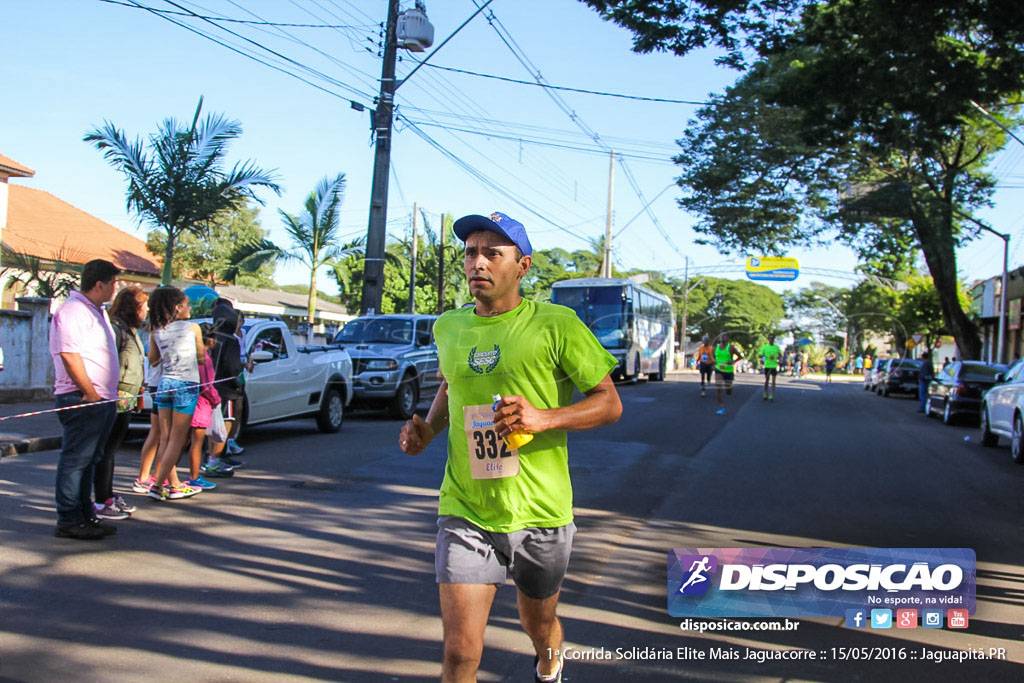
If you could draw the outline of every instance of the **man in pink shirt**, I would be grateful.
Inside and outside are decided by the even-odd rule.
[[[58,412],[58,417],[63,427],[63,440],[56,475],[57,537],[91,540],[116,533],[116,526],[100,522],[96,517],[91,498],[95,465],[103,455],[104,447],[115,418],[119,364],[112,326],[102,305],[112,300],[120,270],[109,261],[97,259],[89,262],[83,268],[80,291],[74,291],[51,318],[49,345],[55,368],[55,401],[58,409],[82,405],[87,406]]]

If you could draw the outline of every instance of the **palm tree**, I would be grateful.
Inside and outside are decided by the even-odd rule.
[[[200,121],[203,100],[201,96],[191,123],[186,127],[174,118],[164,119],[156,134],[150,136],[147,153],[140,138],[130,143],[124,133],[108,121],[85,135],[84,141],[93,143],[116,169],[122,172],[128,182],[127,195],[127,210],[166,233],[166,242],[161,280],[165,285],[170,283],[176,237],[184,233],[203,235],[206,225],[219,212],[232,207],[247,198],[260,202],[253,192],[259,186],[281,193],[272,173],[260,169],[251,161],[236,163],[229,171],[224,168],[224,158],[229,142],[241,134],[241,124],[218,114],[209,114]]]
[[[56,299],[66,298],[78,285],[82,268],[80,263],[86,259],[79,252],[63,245],[47,259],[3,248],[3,260],[7,265],[0,270],[0,278],[6,277],[0,291],[20,284],[25,292],[35,296]]]
[[[361,248],[355,243],[342,246],[338,244],[340,226],[339,213],[346,181],[344,173],[339,173],[335,178],[323,177],[307,198],[304,212],[296,216],[279,209],[285,228],[293,243],[293,249],[281,253],[283,258],[298,260],[310,269],[310,286],[307,308],[307,319],[311,330],[313,325],[317,298],[317,271],[321,267]]]

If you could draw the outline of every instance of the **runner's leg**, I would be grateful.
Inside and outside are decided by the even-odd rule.
[[[439,583],[439,592],[444,638],[444,659],[441,683],[463,683],[475,681],[482,654],[484,632],[493,600],[498,586],[487,584]]]
[[[539,600],[527,597],[522,591],[518,591],[518,605],[521,623],[526,633],[530,637],[539,660],[538,665],[538,672],[545,676],[556,672],[559,658],[555,653],[562,650],[563,632],[560,621],[557,617],[556,612],[560,592],[548,598]]]

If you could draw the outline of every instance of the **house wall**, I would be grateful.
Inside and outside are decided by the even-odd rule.
[[[4,351],[4,370],[0,372],[0,400],[14,401],[40,399],[51,396],[54,379],[53,367],[49,351],[49,341],[50,299],[20,296],[16,302],[19,310],[0,310],[0,343]]]

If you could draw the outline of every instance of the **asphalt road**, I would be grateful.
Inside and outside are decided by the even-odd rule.
[[[913,399],[875,397],[853,384],[781,379],[775,403],[762,402],[753,377],[742,378],[724,416],[716,416],[713,397],[700,398],[693,374],[620,387],[625,409],[619,424],[569,436],[579,531],[560,609],[568,644],[579,652],[610,652],[613,658],[570,661],[566,681],[902,680],[915,675],[938,680],[1021,680],[1024,676],[1024,468],[1012,464],[1006,447],[981,448],[973,424],[950,427],[916,414]],[[369,413],[349,415],[340,434],[320,435],[310,419],[256,427],[244,434],[246,468],[214,490],[187,501],[160,503],[134,494],[140,510],[109,539],[84,543],[52,537],[55,451],[3,458],[0,478],[0,679],[20,681],[85,680],[244,680],[429,681],[439,676],[441,630],[432,567],[436,493],[443,471],[443,444],[437,441],[422,457],[407,457],[396,448],[398,422]],[[674,547],[970,547],[978,556],[978,608],[967,630],[851,630],[836,619],[800,619],[797,631],[688,633],[666,612],[666,553]],[[518,624],[513,587],[500,590],[487,633],[480,681],[531,681],[531,647]],[[899,661],[838,661],[831,648],[903,648],[918,658]],[[933,662],[936,653],[1005,647],[1005,659]],[[740,659],[642,659],[644,653],[682,652],[732,651]],[[758,661],[747,656],[796,649],[824,652],[816,661]],[[127,492],[138,458],[135,442],[120,456],[116,485]]]

